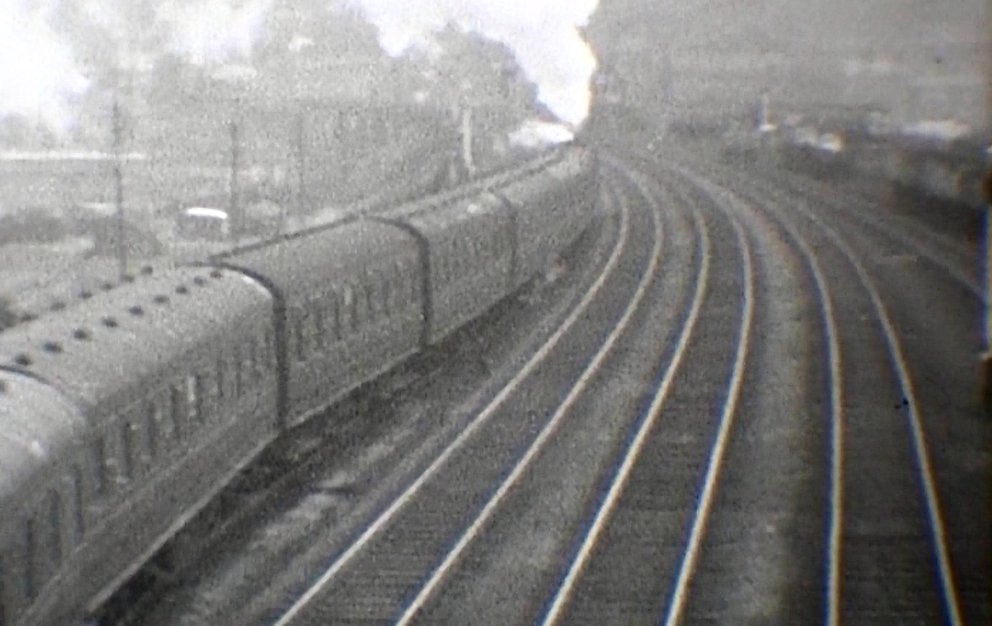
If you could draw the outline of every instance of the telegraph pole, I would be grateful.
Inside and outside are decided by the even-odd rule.
[[[298,178],[297,197],[297,212],[303,212],[306,210],[305,203],[306,199],[305,188],[305,151],[304,147],[305,131],[305,123],[302,102],[298,113],[296,141],[297,155],[297,174]]]
[[[125,132],[131,132],[125,118],[122,97],[122,71],[126,71],[124,94],[125,102],[133,107],[134,85],[134,67],[132,55],[136,46],[131,33],[125,42],[117,41],[117,56],[114,74],[114,91],[112,107],[112,125],[115,198],[117,253],[119,277],[122,282],[127,277],[128,251],[126,238],[123,173],[126,145],[131,143],[125,136]]]
[[[123,281],[127,275],[127,248],[125,238],[125,232],[122,153],[123,143],[124,123],[119,100],[118,92],[115,88],[112,110],[112,127],[114,150],[114,169],[116,221],[117,239],[117,251],[119,275],[120,280]]]
[[[239,209],[239,196],[238,180],[239,156],[239,128],[237,122],[232,119],[229,123],[229,128],[231,143],[231,164],[229,198],[229,218],[231,221],[231,231],[236,240],[243,225]]]
[[[475,171],[475,167],[473,149],[473,110],[471,105],[466,103],[462,108],[461,113],[460,127],[461,149],[461,163],[463,167],[464,174],[470,179],[474,177]]]

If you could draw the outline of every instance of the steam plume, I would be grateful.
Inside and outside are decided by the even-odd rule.
[[[450,25],[506,45],[511,49],[520,67],[537,86],[537,98],[560,120],[574,127],[578,126],[588,114],[590,103],[589,81],[596,67],[596,58],[580,32],[597,7],[597,0],[406,0],[348,0],[350,5],[357,9],[379,29],[381,45],[389,55],[397,56],[412,48],[430,51],[435,45],[433,36]]]
[[[0,118],[16,115],[60,133],[72,128],[74,115],[71,106],[105,73],[120,70],[146,71],[165,53],[177,54],[193,64],[220,62],[250,55],[253,46],[260,37],[266,16],[274,0],[80,0],[75,5],[59,0],[0,0]],[[86,58],[86,65],[79,64],[78,58]]]
[[[89,82],[77,66],[68,47],[60,40],[49,25],[49,18],[56,4],[45,1],[39,6],[26,0],[0,0],[0,116],[18,115],[43,124],[58,132],[66,131],[71,126],[70,103],[88,88]]]
[[[173,1],[162,5],[157,12],[157,20],[168,27],[170,49],[197,65],[227,60],[233,57],[247,57],[261,34],[262,27],[273,0],[250,0],[239,3],[226,0],[198,0],[191,2]]]

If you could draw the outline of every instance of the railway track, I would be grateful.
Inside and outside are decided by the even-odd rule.
[[[975,431],[974,408],[959,400],[953,409],[934,399],[943,391],[932,384],[942,378],[952,381],[966,378],[942,375],[933,361],[944,361],[949,355],[926,349],[917,328],[937,327],[946,336],[963,329],[962,319],[938,304],[937,321],[906,314],[921,308],[906,294],[921,294],[913,279],[925,276],[931,284],[964,283],[955,268],[923,251],[921,244],[878,228],[862,229],[867,220],[822,218],[838,210],[836,204],[821,209],[827,200],[788,199],[787,187],[766,185],[761,193],[752,195],[742,208],[772,218],[802,256],[814,280],[827,349],[830,422],[828,490],[827,544],[822,551],[828,592],[823,601],[823,623],[984,623],[988,621],[988,556],[977,556],[973,547],[988,544],[988,532],[975,523],[984,507],[961,492],[960,483],[973,483],[974,475],[961,470],[962,460],[980,456],[981,445],[949,441],[946,418],[953,416],[963,429]],[[908,246],[928,268],[908,273],[885,261],[905,252]],[[966,299],[974,295],[966,288],[954,297]],[[810,558],[809,571],[817,567],[818,558]],[[949,525],[946,500],[953,502]],[[971,394],[957,386],[959,399]],[[926,292],[929,298],[941,293],[940,289]]]
[[[151,595],[160,597],[117,623],[271,623],[272,605],[282,603],[272,598],[305,585],[336,550],[345,549],[374,517],[387,509],[446,446],[455,448],[461,432],[470,426],[487,400],[500,394],[503,385],[526,365],[527,359],[563,333],[561,325],[580,316],[575,308],[585,293],[604,280],[603,275],[626,248],[627,228],[613,215],[605,217],[603,228],[592,229],[580,242],[582,250],[563,259],[573,277],[516,297],[396,375],[368,386],[323,417],[294,433],[219,499],[232,500],[216,545],[206,546],[177,583],[156,584]],[[189,538],[211,529],[216,523],[211,518],[183,533]],[[389,378],[408,379],[406,391],[397,394]],[[423,369],[440,373],[425,379]],[[313,541],[314,528],[320,528],[320,540]]]
[[[889,214],[884,222],[875,214],[884,210],[880,205],[879,199],[864,195],[831,193],[819,184],[814,185],[817,202],[817,207],[842,216],[847,221],[864,225],[879,237],[890,241],[904,252],[915,254],[940,268],[950,278],[980,301],[984,301],[984,294],[975,273],[977,268],[976,250],[962,242],[956,241],[941,233],[935,232],[912,218]],[[776,176],[774,180],[781,190],[793,194],[803,194],[807,193],[796,180],[791,180],[783,176]],[[813,183],[804,181],[807,188]]]
[[[681,206],[693,206],[700,236],[700,268],[683,329],[671,356],[663,360],[630,440],[615,457],[613,469],[602,477],[602,496],[588,512],[589,520],[557,588],[552,593],[540,623],[657,623],[667,604],[679,614],[719,478],[728,434],[732,426],[749,345],[753,305],[753,281],[750,244],[734,219],[706,205],[700,206],[683,190]]]
[[[663,227],[652,248],[651,262],[638,276],[638,285],[603,342],[542,433],[494,491],[493,496],[399,614],[397,623],[459,623],[482,614],[486,623],[531,623],[539,613],[545,596],[537,591],[550,588],[556,581],[562,552],[566,552],[584,522],[583,507],[575,506],[596,492],[597,483],[629,436],[643,398],[650,390],[659,351],[664,345],[673,346],[688,322],[681,319],[692,285],[691,274],[672,273],[672,269],[694,264],[694,255],[700,254],[692,220],[662,214],[659,205],[646,201],[641,190],[623,177],[615,175],[627,204],[663,217]]]
[[[967,485],[986,485],[988,430],[968,401],[960,359],[970,345],[961,332],[961,302],[973,299],[962,255],[941,257],[950,243],[927,237],[900,222],[896,231],[808,188],[706,170],[667,168],[649,156],[623,151],[608,161],[606,178],[619,229],[613,247],[584,283],[526,350],[483,365],[493,375],[457,415],[420,415],[400,438],[384,427],[355,436],[384,458],[399,453],[404,461],[377,465],[354,458],[330,462],[334,447],[293,468],[295,485],[287,494],[258,496],[271,513],[228,535],[249,534],[249,545],[228,539],[218,555],[245,548],[256,556],[225,556],[217,566],[203,565],[196,582],[160,602],[174,607],[178,597],[188,608],[152,611],[142,623],[427,623],[822,623],[826,624],[985,623],[989,621],[988,529],[981,526],[989,489],[974,495]],[[389,401],[400,415],[430,404],[415,394]],[[921,306],[935,292],[913,288],[916,280],[945,288],[943,301]],[[370,467],[366,478],[341,478],[349,464]],[[420,392],[437,393],[450,373],[441,373]],[[295,547],[283,546],[282,531],[295,524]],[[332,503],[319,511],[300,504],[317,498]],[[301,446],[306,451],[333,435],[330,431]]]
[[[419,603],[430,596],[431,589],[458,558],[461,551],[486,522],[520,472],[524,471],[556,430],[588,379],[588,371],[615,342],[614,330],[627,324],[625,311],[637,307],[631,301],[650,278],[659,244],[645,245],[644,238],[658,237],[658,226],[652,224],[654,216],[621,207],[625,230],[632,240],[612,257],[603,274],[552,340],[537,352],[515,378],[473,419],[472,424],[431,465],[351,546],[328,566],[319,578],[278,617],[277,624],[407,621],[404,612],[417,612]],[[590,320],[615,319],[604,339],[599,332],[589,332]]]

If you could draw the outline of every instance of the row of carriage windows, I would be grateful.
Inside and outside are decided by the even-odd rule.
[[[42,508],[25,521],[23,540],[24,555],[20,589],[23,598],[30,602],[66,556],[66,547],[75,547],[85,539],[87,505],[99,506],[126,488],[128,484],[204,424],[207,414],[206,403],[220,403],[230,394],[238,398],[254,387],[266,370],[265,364],[272,356],[272,333],[268,330],[262,342],[249,340],[218,359],[213,370],[194,373],[140,405],[139,415],[118,420],[108,431],[92,440],[89,447],[90,489],[86,488],[83,470],[75,465],[61,488],[49,491]],[[326,314],[319,305],[306,313],[298,312],[295,321],[297,358],[306,359],[306,334],[320,341],[330,337],[340,341],[360,331],[363,326],[403,311],[418,302],[419,284],[411,263],[397,262],[388,270],[371,272],[360,283],[344,283],[332,293],[333,304]],[[459,265],[497,253],[505,243],[497,231],[491,238],[454,240],[447,254],[438,255],[436,271],[442,279],[449,278]],[[7,626],[5,609],[11,572],[4,570],[4,555],[0,553],[0,626]]]
[[[296,359],[300,361],[306,360],[313,352],[320,352],[328,343],[346,340],[359,333],[368,325],[378,323],[419,305],[419,283],[412,262],[396,262],[390,269],[371,271],[359,282],[347,282],[335,287],[324,300],[313,302],[311,306],[290,311],[290,349],[294,351]]]
[[[369,271],[362,281],[344,283],[335,287],[325,300],[312,303],[310,307],[291,310],[289,314],[289,349],[298,361],[306,361],[312,354],[322,352],[328,343],[345,340],[362,331],[364,327],[408,310],[410,306],[419,305],[418,293],[420,286],[411,262],[396,262],[389,269]],[[498,230],[489,236],[477,239],[468,237],[452,240],[444,252],[434,258],[434,270],[439,280],[449,280],[469,267],[484,262],[490,262],[495,257],[509,249],[508,237]]]
[[[226,400],[233,401],[262,387],[258,383],[266,374],[274,351],[271,331],[267,330],[262,340],[245,341],[217,360],[214,368],[204,368],[157,390],[152,397],[133,406],[128,415],[109,422],[102,434],[90,440],[83,461],[70,467],[67,475],[49,489],[42,501],[23,522],[20,549],[23,553],[0,553],[0,626],[5,626],[14,615],[8,610],[14,600],[17,607],[30,603],[60,566],[64,558],[83,542],[93,523],[88,520],[99,516],[101,507],[109,505],[114,497],[123,495],[133,480],[150,472],[156,462],[163,462],[186,440],[208,424],[211,414],[230,415],[230,412],[210,410]],[[17,570],[3,568],[12,562],[24,564]]]

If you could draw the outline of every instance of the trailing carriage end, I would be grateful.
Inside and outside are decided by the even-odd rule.
[[[271,303],[268,293],[221,270],[184,267],[103,293],[60,314],[17,326],[0,337],[0,493],[0,626],[70,623],[92,612],[122,585],[276,435]]]

